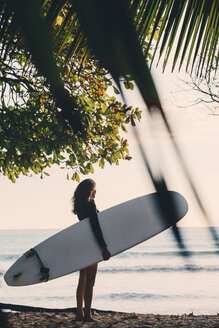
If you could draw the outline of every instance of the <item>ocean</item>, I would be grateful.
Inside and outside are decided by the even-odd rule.
[[[181,256],[173,234],[170,229],[149,240],[114,257],[108,261],[100,262],[95,286],[92,307],[97,309],[129,312],[163,314],[217,314],[219,310],[219,251],[216,247],[208,228],[179,228],[190,257]],[[75,294],[78,278],[78,272],[48,282],[26,287],[10,287],[5,284],[3,276],[12,263],[27,250],[57,232],[57,230],[0,230],[0,302],[5,303],[53,308],[76,307]],[[219,236],[219,228],[216,229]]]

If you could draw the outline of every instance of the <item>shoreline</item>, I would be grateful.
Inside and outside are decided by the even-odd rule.
[[[219,313],[216,315],[193,315],[193,313],[181,315],[170,315],[148,314],[129,313],[112,311],[106,311],[95,309],[93,309],[93,316],[96,321],[94,322],[81,322],[75,321],[75,316],[76,308],[59,309],[51,309],[30,307],[7,304],[0,303],[0,324],[1,328],[29,328],[33,327],[42,328],[76,328],[81,327],[86,328],[90,327],[101,328],[122,328],[126,327],[139,328],[147,328],[151,327],[158,328],[173,328],[178,327],[191,328],[195,327],[204,328],[219,328]],[[7,310],[7,313],[2,311]]]

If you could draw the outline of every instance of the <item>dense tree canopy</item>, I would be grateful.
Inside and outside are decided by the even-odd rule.
[[[74,102],[80,117],[80,122],[83,127],[81,131],[75,131],[71,124],[71,117],[68,117],[68,113],[64,116],[50,88],[48,81],[41,76],[33,64],[32,59],[24,45],[24,41],[21,35],[17,34],[16,45],[10,43],[7,48],[1,45],[2,53],[0,67],[1,104],[0,109],[0,172],[15,182],[21,172],[25,175],[31,172],[40,173],[41,177],[48,174],[46,168],[54,164],[74,169],[67,177],[79,180],[79,173],[88,174],[94,171],[93,164],[97,162],[102,169],[106,162],[118,164],[119,159],[130,159],[127,140],[121,136],[121,131],[126,132],[126,124],[132,123],[141,117],[140,109],[128,107],[117,100],[115,96],[121,92],[112,84],[112,79],[106,69],[100,67],[99,62],[90,54],[85,58],[80,53],[68,59],[68,54],[73,36],[79,28],[77,24],[75,29],[69,34],[69,38],[61,49],[57,45],[58,53],[57,57],[61,68],[61,75],[65,88],[65,95]],[[51,29],[56,33],[62,29],[62,22],[66,14],[66,8],[51,25]],[[126,89],[133,89],[133,84],[127,77],[123,82]],[[87,46],[84,39],[84,46]]]

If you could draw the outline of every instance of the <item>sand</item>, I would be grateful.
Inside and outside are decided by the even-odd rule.
[[[125,327],[134,328],[147,328],[151,327],[160,328],[180,327],[189,328],[195,327],[204,328],[219,328],[219,315],[195,315],[191,314],[187,315],[164,315],[142,314],[94,310],[94,317],[96,321],[91,323],[77,322],[75,319],[75,308],[71,311],[53,312],[44,311],[6,312],[2,312],[0,316],[0,328],[33,328],[31,327],[40,328],[72,328],[81,327],[86,328],[90,327],[101,328],[121,328]]]

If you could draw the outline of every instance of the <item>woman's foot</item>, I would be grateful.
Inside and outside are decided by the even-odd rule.
[[[85,322],[96,322],[96,321],[93,317],[89,316],[85,316],[83,320]]]
[[[76,321],[83,321],[84,319],[84,315],[82,314],[76,314]]]

